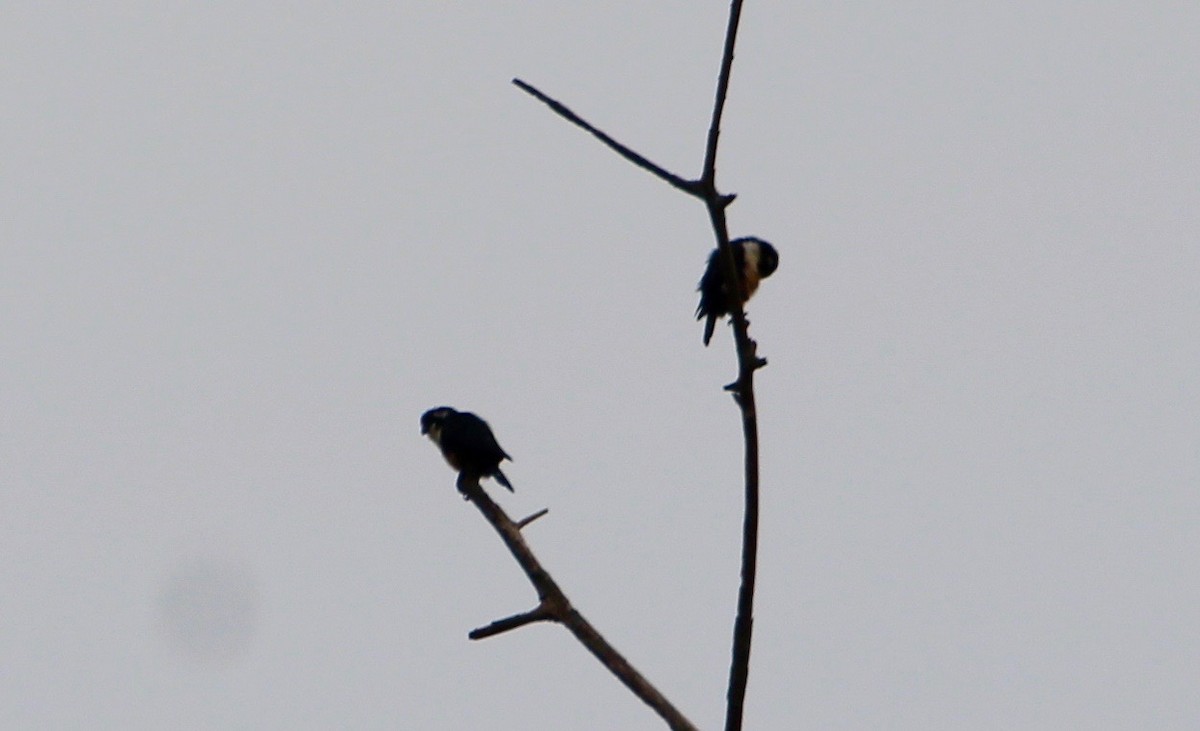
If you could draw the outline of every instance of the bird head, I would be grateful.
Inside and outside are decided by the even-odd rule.
[[[457,413],[453,408],[446,406],[441,406],[429,410],[422,414],[420,419],[421,427],[421,434],[430,436],[435,442],[439,441],[442,427],[446,419]]]
[[[751,236],[735,239],[730,245],[740,246],[743,250],[747,269],[752,268],[756,279],[766,278],[777,270],[779,262],[779,256],[777,250],[768,241]]]

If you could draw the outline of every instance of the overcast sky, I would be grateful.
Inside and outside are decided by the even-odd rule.
[[[518,492],[491,491],[515,517],[551,508],[525,535],[581,611],[702,729],[721,727],[738,569],[741,447],[736,409],[720,389],[736,372],[727,326],[702,348],[694,288],[713,240],[701,205],[627,164],[508,83],[519,75],[661,164],[686,176],[699,171],[728,4],[711,0],[434,3],[4,3],[0,15],[0,633],[0,727],[12,729],[658,729],[664,726],[559,628],[542,625],[472,644],[469,629],[534,606],[535,596],[492,530],[454,492],[452,473],[417,428],[421,411],[445,403],[483,415],[516,461],[506,469]],[[771,364],[758,377],[763,455],[761,568],[746,727],[760,729],[1187,729],[1200,723],[1200,83],[1200,6],[1190,2],[807,3],[747,1],[718,168],[733,232],[774,241],[782,264],[751,304],[752,331]]]

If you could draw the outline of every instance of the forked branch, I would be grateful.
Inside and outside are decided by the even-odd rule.
[[[499,535],[529,579],[539,597],[539,604],[533,610],[502,619],[469,633],[470,639],[482,639],[538,621],[552,621],[563,625],[611,672],[638,697],[653,709],[675,731],[697,731],[696,727],[632,666],[571,604],[564,593],[532,552],[521,533],[522,525],[512,520],[484,491],[477,481],[463,485],[462,492],[478,509]]]
[[[706,193],[706,204],[724,264],[726,282],[735,282],[740,295],[734,299],[731,316],[738,362],[738,378],[731,390],[741,413],[744,442],[744,507],[741,573],[733,635],[725,727],[726,731],[740,731],[743,725],[745,696],[748,680],[753,624],[753,609],[756,579],[759,508],[759,452],[756,401],[753,385],[755,371],[766,365],[766,360],[757,356],[757,343],[750,338],[743,306],[746,296],[729,239],[725,210],[716,189],[716,162],[722,117],[730,81],[743,0],[732,0],[712,116],[708,135],[702,179]]]
[[[725,727],[726,731],[738,731],[742,728],[752,636],[759,511],[759,455],[756,404],[753,383],[755,370],[766,366],[766,360],[757,356],[757,343],[750,338],[743,306],[747,295],[737,269],[725,213],[734,196],[719,193],[716,183],[716,166],[722,117],[727,97],[743,0],[732,0],[724,44],[713,109],[707,136],[701,177],[691,181],[671,172],[628,147],[580,117],[563,104],[523,81],[514,78],[513,83],[546,104],[557,114],[588,132],[633,164],[650,172],[674,187],[702,200],[705,204],[724,268],[726,281],[738,291],[739,296],[732,298],[730,317],[733,326],[738,368],[737,380],[727,386],[740,410],[744,441],[744,512],[741,576],[734,627]],[[571,629],[582,642],[587,634]],[[548,599],[539,587],[544,602]],[[556,614],[554,619],[567,623]]]

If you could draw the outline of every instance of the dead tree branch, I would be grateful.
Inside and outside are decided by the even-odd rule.
[[[463,495],[474,504],[499,535],[531,582],[539,598],[539,604],[533,610],[504,618],[469,633],[470,639],[482,639],[538,621],[552,621],[563,625],[611,672],[638,697],[664,719],[673,731],[697,731],[696,727],[632,666],[572,605],[564,593],[532,552],[521,533],[521,525],[515,522],[487,495],[476,481],[462,486]]]
[[[743,0],[732,0],[707,143],[702,181],[706,192],[706,204],[722,256],[727,282],[735,282],[739,290],[732,315],[738,362],[738,378],[732,392],[741,412],[744,442],[744,483],[745,493],[741,577],[734,628],[728,692],[725,731],[741,731],[752,641],[754,595],[756,580],[759,509],[759,453],[756,403],[753,384],[755,370],[766,365],[766,360],[757,356],[757,344],[749,337],[747,320],[741,303],[745,300],[741,277],[737,275],[735,259],[730,245],[725,213],[726,203],[722,203],[716,188],[716,161],[720,132],[720,124],[727,96]]]
[[[520,79],[514,78],[512,83],[544,103],[560,116],[590,133],[606,145],[633,164],[653,174],[671,185],[692,195],[701,196],[699,181],[687,180],[652,162],[637,152],[617,141],[582,118],[560,102]]]
[[[674,187],[702,200],[706,206],[725,271],[725,281],[736,287],[740,296],[733,299],[730,316],[733,326],[738,366],[737,380],[727,386],[741,412],[744,442],[744,473],[745,505],[740,585],[734,626],[725,727],[726,731],[740,731],[743,722],[745,693],[747,688],[753,623],[753,605],[756,576],[759,509],[759,453],[756,404],[754,390],[754,372],[766,365],[766,360],[757,356],[757,343],[750,338],[743,305],[746,293],[735,263],[725,212],[735,195],[720,193],[716,185],[716,167],[721,121],[727,97],[743,0],[732,0],[724,44],[712,115],[707,135],[702,173],[698,180],[688,180],[669,171],[617,141],[576,114],[560,102],[520,79],[514,79],[513,83],[546,104],[556,113],[590,133],[631,163],[650,172]],[[585,636],[571,629],[582,642]]]

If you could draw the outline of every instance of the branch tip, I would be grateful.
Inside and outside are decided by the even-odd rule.
[[[493,636],[533,623],[543,621],[551,621],[555,619],[545,605],[539,605],[535,609],[497,620],[483,627],[472,630],[468,635],[469,639],[474,640],[484,639]]]
[[[548,514],[548,508],[544,508],[517,522],[516,526],[519,531],[536,520]]]
[[[615,152],[636,166],[642,168],[676,188],[697,197],[704,197],[698,182],[687,180],[678,175],[667,170],[613,138],[578,115],[562,103],[519,78],[513,78],[512,83],[545,104],[558,115],[591,134]]]

